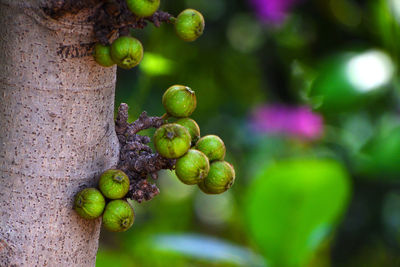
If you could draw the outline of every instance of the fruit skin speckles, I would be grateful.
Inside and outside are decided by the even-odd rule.
[[[139,17],[147,17],[152,15],[156,12],[159,7],[160,3],[160,0],[126,0],[127,5],[129,10],[134,14]]]
[[[189,42],[194,41],[202,35],[205,27],[205,22],[203,17],[201,13],[193,9],[186,9],[180,13],[176,19],[175,24],[175,31],[178,37],[185,41]]]
[[[82,218],[87,219],[95,219],[99,217],[103,212],[105,205],[105,200],[103,196],[100,191],[95,188],[87,188],[82,190],[75,195],[74,204],[74,209]]]
[[[99,188],[102,193],[106,197],[110,199],[119,199],[124,197],[128,193],[130,184],[129,178],[123,171],[115,169],[109,169],[102,174],[99,181]]]
[[[235,180],[235,171],[232,165],[225,161],[217,161],[210,164],[210,170],[208,175],[203,181],[198,184],[199,188],[206,194],[219,194],[224,192],[228,190],[233,184]]]
[[[99,43],[97,43],[94,48],[93,53],[94,58],[97,63],[102,66],[106,67],[110,67],[116,64],[111,57],[111,47],[107,45],[103,45]]]
[[[114,62],[120,67],[126,69],[130,69],[138,65],[141,61],[143,57],[143,47],[141,43],[138,39],[132,37],[126,36],[122,36],[117,39],[112,43],[111,48],[111,56]]]
[[[199,139],[197,143],[196,144],[195,148],[202,152],[208,157],[210,161],[223,160],[224,160],[225,154],[226,154],[226,150],[225,145],[221,138],[215,135],[208,135]]]
[[[162,98],[162,102],[166,110],[169,115],[178,118],[187,117],[191,115],[194,111],[196,109],[197,103],[195,92],[190,88],[186,86],[180,85],[173,85],[167,89]]]
[[[200,128],[197,123],[193,119],[189,118],[182,118],[174,122],[185,127],[189,132],[191,136],[192,141],[192,145],[193,145],[197,142],[200,137]]]
[[[204,180],[207,176],[209,172],[210,166],[209,161],[205,154],[199,151],[194,149],[190,149],[186,154],[177,160],[175,170],[177,176],[182,183],[189,185],[193,185],[198,183]]]
[[[104,228],[110,231],[115,232],[122,232],[128,230],[132,225],[134,221],[134,212],[132,208],[128,202],[124,200],[113,200],[108,203],[104,211],[103,218],[103,224]]]
[[[187,129],[180,125],[173,123],[169,123],[171,124],[166,124],[157,129],[153,137],[155,147],[158,153],[165,158],[174,159],[178,158],[182,156],[189,150],[191,143],[191,137]]]

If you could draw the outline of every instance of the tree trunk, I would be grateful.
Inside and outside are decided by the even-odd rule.
[[[0,172],[0,266],[94,266],[98,243],[101,219],[90,221],[82,219],[73,211],[72,207],[74,194],[85,187],[95,186],[100,173],[105,170],[116,165],[118,159],[119,147],[114,128],[113,114],[114,108],[115,68],[104,68],[96,64],[86,49],[93,41],[92,26],[85,22],[93,10],[84,10],[76,15],[69,15],[57,21],[46,18],[37,9],[39,1],[32,0],[28,1],[0,0]],[[28,8],[17,6],[22,4],[31,6]]]

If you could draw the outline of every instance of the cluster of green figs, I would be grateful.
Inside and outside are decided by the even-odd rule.
[[[130,36],[122,36],[113,41],[111,45],[105,45],[98,43],[95,45],[93,54],[96,62],[105,67],[110,67],[116,64],[120,67],[126,69],[130,69],[138,65],[141,61],[143,57],[143,46],[139,40]],[[204,19],[201,13],[193,9],[185,9],[176,17],[171,17],[170,22],[174,24],[175,31],[178,37],[188,42],[193,41],[202,35],[205,25]],[[160,0],[126,0],[127,6],[130,11],[138,17],[148,17],[154,14],[160,6]]]
[[[133,209],[129,203],[123,199],[129,190],[130,184],[129,178],[123,171],[115,169],[109,169],[102,174],[99,181],[98,186],[99,189],[93,188],[86,188],[82,190],[75,195],[74,206],[75,211],[83,218],[88,219],[95,219],[103,215],[103,220],[102,220],[104,228],[110,231],[117,232],[125,231],[131,227],[134,221],[134,213]],[[106,199],[109,199],[108,203],[106,203]]]
[[[224,160],[226,152],[224,142],[217,135],[207,135],[200,138],[200,129],[197,123],[189,117],[195,109],[197,102],[195,92],[186,86],[180,85],[175,85],[168,88],[164,94],[162,100],[163,105],[166,110],[167,117],[173,117],[177,119],[175,122],[165,124],[156,130],[153,139],[155,148],[160,155],[166,158],[172,159],[176,159],[175,170],[176,175],[184,184],[191,185],[197,184],[204,193],[211,194],[216,194],[223,193],[231,187],[235,179],[235,172],[233,166]]]
[[[197,123],[189,117],[196,108],[197,102],[195,92],[185,85],[173,85],[167,89],[162,98],[163,105],[166,110],[165,119],[174,118],[174,122],[164,124],[155,131],[153,138],[154,145],[157,151],[163,158],[176,159],[175,172],[180,181],[188,185],[197,185],[205,194],[219,194],[224,192],[232,186],[235,180],[235,171],[232,165],[224,160],[226,152],[224,142],[217,135],[207,135],[200,138],[200,129]],[[74,202],[74,208],[79,215],[86,219],[95,219],[103,215],[103,227],[109,231],[118,232],[126,231],[132,226],[134,219],[134,212],[130,204],[124,199],[130,188],[129,178],[123,171],[115,169],[109,169],[102,174],[98,184],[98,188],[86,188],[76,194]]]

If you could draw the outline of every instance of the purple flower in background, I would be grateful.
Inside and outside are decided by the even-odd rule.
[[[250,121],[252,128],[257,132],[263,133],[280,134],[297,137],[305,139],[316,139],[322,136],[323,130],[323,120],[321,115],[314,113],[307,107],[293,107],[278,105],[266,106],[257,107],[252,113]]]
[[[276,24],[280,24],[285,20],[286,16],[294,5],[303,0],[249,0],[250,4],[253,8],[258,18],[263,22],[270,22]]]

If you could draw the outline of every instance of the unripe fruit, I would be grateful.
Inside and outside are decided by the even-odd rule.
[[[196,144],[195,148],[202,152],[208,157],[210,161],[221,160],[223,160],[225,156],[226,150],[224,143],[221,138],[215,135],[208,135],[201,138],[200,138]]]
[[[176,33],[179,37],[185,41],[193,41],[202,35],[205,25],[204,19],[201,13],[193,9],[186,9],[179,14],[175,22],[175,29]]]
[[[111,48],[111,56],[114,62],[120,67],[125,69],[129,69],[134,67],[140,63],[143,57],[143,47],[140,41],[135,38],[127,36],[122,36],[117,39],[112,43]]]
[[[100,191],[94,188],[86,188],[77,193],[75,197],[74,204],[74,208],[77,213],[83,218],[88,219],[94,219],[100,216],[103,212],[105,205],[105,200],[103,196]]]
[[[104,211],[103,218],[103,226],[108,230],[114,232],[122,232],[128,230],[132,225],[134,221],[134,212],[132,208],[128,202],[123,200],[114,200],[109,202],[106,207]]]
[[[191,140],[190,134],[186,128],[180,125],[173,123],[169,124],[166,124],[157,129],[155,133],[153,138],[155,147],[158,153],[162,156],[166,158],[174,158],[172,159],[178,158],[185,154],[190,148]]]
[[[160,0],[126,0],[127,5],[129,10],[137,16],[142,17],[147,17],[152,15],[158,9],[160,4]]]
[[[232,165],[225,161],[218,161],[211,163],[209,173],[207,177],[203,181],[198,184],[199,188],[205,193],[210,194],[219,194],[224,192],[230,188],[233,184],[235,179],[235,173],[234,169]]]
[[[191,185],[199,183],[207,177],[210,168],[209,161],[205,154],[199,151],[194,149],[190,149],[187,153],[176,161],[175,170],[177,176],[184,184]]]
[[[176,123],[183,126],[187,129],[191,136],[192,144],[193,145],[197,142],[200,137],[200,129],[198,125],[193,119],[187,118],[182,118],[175,122]]]
[[[168,88],[164,94],[162,100],[164,107],[169,115],[179,118],[183,117],[187,117],[191,115],[196,108],[197,102],[195,92],[186,86],[180,85],[175,85]]]
[[[130,183],[129,178],[123,171],[115,169],[109,169],[102,174],[99,181],[99,187],[104,196],[110,199],[119,199],[124,197],[128,192]]]
[[[94,58],[96,62],[102,66],[107,67],[109,67],[115,65],[116,63],[112,60],[111,55],[111,48],[110,46],[106,46],[99,43],[97,43],[94,48],[93,53]]]

